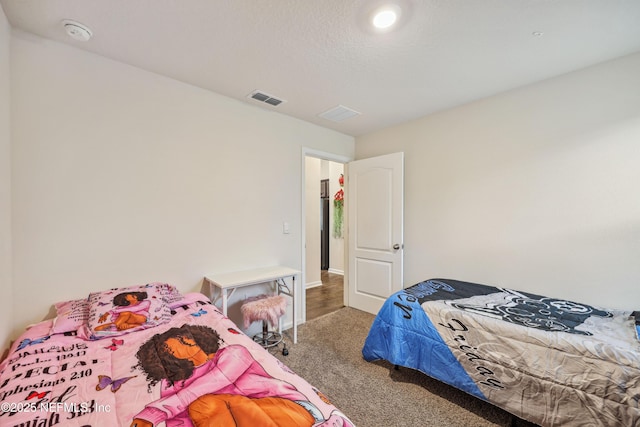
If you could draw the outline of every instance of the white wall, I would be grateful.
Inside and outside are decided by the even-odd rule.
[[[640,66],[639,53],[624,58],[509,92],[356,139],[356,159],[400,151],[405,153],[405,286],[436,276],[507,287],[609,307],[638,310],[640,297]]]
[[[204,275],[275,264],[301,268],[301,146],[345,156],[353,156],[354,138],[75,49],[17,31],[12,34],[13,218],[14,297],[16,312],[14,331],[42,317],[54,301],[86,296],[90,291],[157,280],[173,283],[184,291],[200,291]],[[239,305],[231,301],[229,316],[239,323]],[[284,221],[290,224],[291,234],[282,234]],[[237,292],[235,299],[244,298],[243,292]]]
[[[306,245],[305,250],[306,254],[305,273],[305,287],[311,287],[321,285],[321,247],[320,224],[321,220],[320,215],[320,195],[321,159],[306,156],[305,159],[305,196],[306,200],[305,213],[305,228],[306,226],[305,239]]]
[[[0,294],[4,302],[3,307],[0,311],[0,325],[12,325],[13,307],[10,303],[13,299],[12,280],[11,239],[11,189],[10,136],[10,28],[4,12],[0,6]],[[9,346],[10,330],[5,326],[0,329],[0,356],[3,349]]]

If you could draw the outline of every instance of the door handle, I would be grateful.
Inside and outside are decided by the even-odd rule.
[[[398,244],[394,244],[393,247],[394,250],[398,250],[400,249],[400,245]]]

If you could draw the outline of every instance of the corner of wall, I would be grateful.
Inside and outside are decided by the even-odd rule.
[[[13,317],[12,251],[11,226],[11,147],[10,140],[11,136],[10,127],[10,49],[11,37],[10,26],[2,8],[0,8],[0,296],[3,300],[8,302],[0,312],[0,353],[9,346],[12,333]]]

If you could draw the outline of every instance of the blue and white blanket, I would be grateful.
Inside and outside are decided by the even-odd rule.
[[[417,284],[394,294],[387,300],[375,319],[363,348],[363,356],[368,361],[383,359],[393,364],[416,369],[508,411],[519,417],[543,426],[640,426],[640,343],[638,339],[634,312],[602,309],[561,299],[555,299],[508,289],[444,279],[432,279]]]

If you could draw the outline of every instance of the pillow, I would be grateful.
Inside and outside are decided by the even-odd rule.
[[[112,336],[116,336],[160,325],[169,321],[171,317],[169,306],[166,301],[170,290],[167,284],[151,284],[91,293],[89,297],[89,312],[88,327],[91,340],[99,339]]]
[[[152,286],[159,290],[163,295],[165,302],[169,305],[171,305],[178,301],[182,300],[183,296],[178,290],[175,286],[170,285],[166,283],[157,282],[153,282],[145,286]]]
[[[169,308],[173,309],[195,303],[197,302],[210,303],[210,300],[202,293],[193,292],[191,293],[187,293],[180,299],[173,302],[169,303]]]
[[[83,299],[79,300],[74,300],[59,302],[55,304],[57,315],[53,321],[53,325],[49,333],[52,334],[57,334],[76,331],[83,325],[86,324],[89,317],[89,303],[87,299]]]

